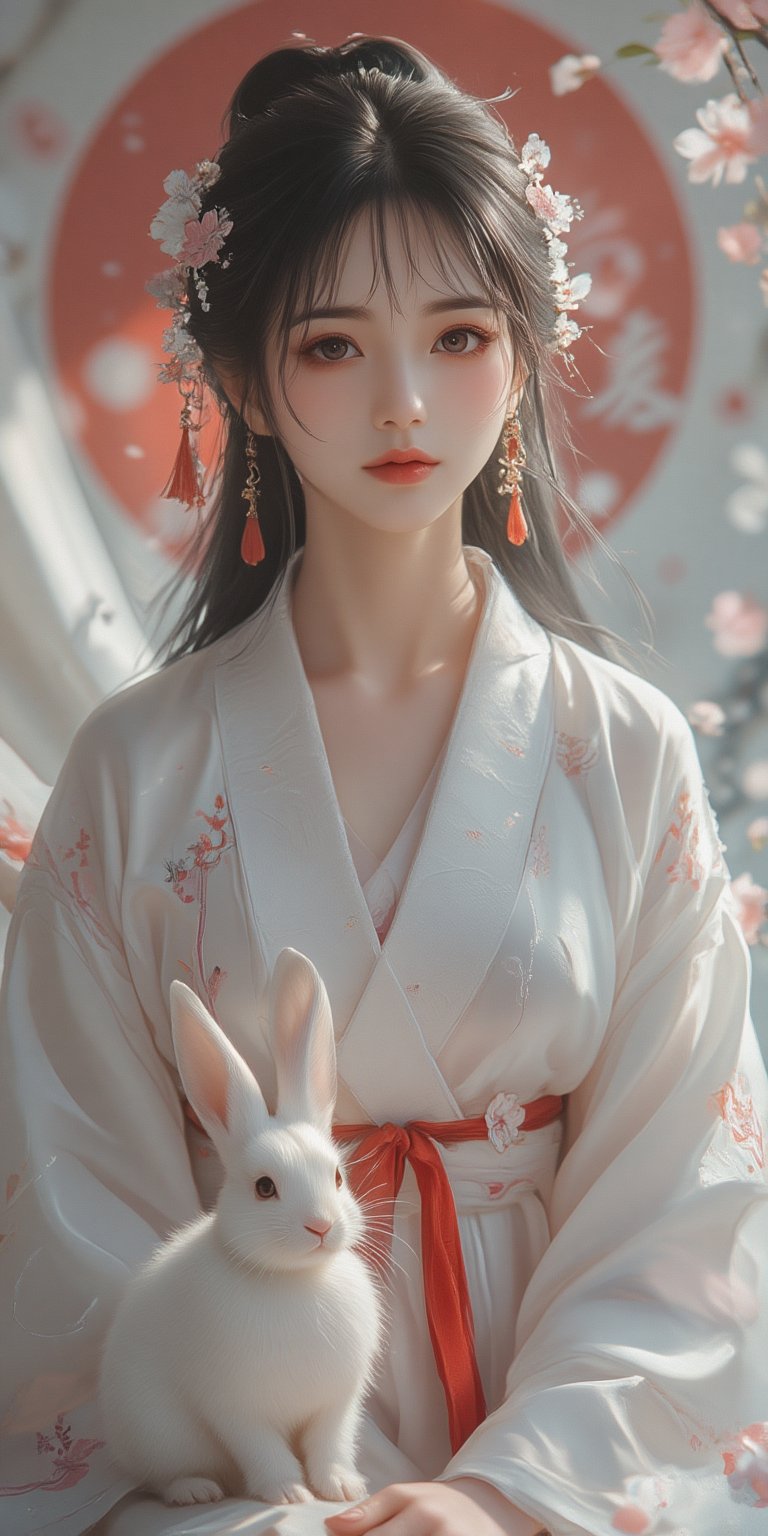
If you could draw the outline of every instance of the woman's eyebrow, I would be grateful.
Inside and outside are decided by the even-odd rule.
[[[455,310],[493,307],[488,297],[483,295],[458,295],[458,294],[434,301],[423,307],[422,314],[429,315]],[[293,327],[314,319],[329,318],[364,320],[372,318],[372,311],[362,307],[333,307],[317,307],[299,314],[292,323]]]

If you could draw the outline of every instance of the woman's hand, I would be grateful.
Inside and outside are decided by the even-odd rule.
[[[360,1536],[364,1533],[378,1531],[383,1536],[534,1536],[541,1528],[539,1522],[520,1511],[495,1489],[479,1480],[457,1479],[453,1482],[421,1482],[392,1484],[372,1495],[352,1509],[326,1519],[325,1523],[332,1536]]]

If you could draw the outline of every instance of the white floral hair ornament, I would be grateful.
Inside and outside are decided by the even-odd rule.
[[[520,166],[528,181],[525,196],[535,215],[542,222],[550,263],[550,277],[554,290],[557,315],[552,350],[561,353],[569,364],[573,361],[570,349],[588,327],[581,327],[569,316],[568,311],[575,311],[591,290],[592,282],[590,273],[571,276],[572,263],[566,262],[567,246],[560,236],[569,231],[573,220],[583,218],[583,210],[576,200],[553,190],[551,186],[543,184],[543,176],[551,158],[551,150],[538,134],[531,134],[523,147],[520,157]]]
[[[193,177],[180,170],[170,172],[163,184],[168,196],[150,225],[150,235],[160,242],[161,249],[174,258],[174,265],[147,281],[146,288],[160,307],[174,311],[171,325],[164,331],[162,345],[169,358],[157,374],[161,382],[175,382],[184,401],[180,417],[181,441],[171,474],[161,496],[182,501],[187,507],[204,505],[204,468],[190,438],[202,425],[204,386],[202,351],[188,329],[187,275],[193,272],[195,287],[203,312],[210,309],[207,284],[201,269],[209,263],[218,262],[225,241],[233,226],[226,208],[214,208],[201,215],[202,198],[221,176],[218,163],[205,159],[197,164]],[[223,268],[229,267],[231,256],[220,261]]]

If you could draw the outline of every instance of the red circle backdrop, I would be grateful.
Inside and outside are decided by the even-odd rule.
[[[552,63],[578,45],[527,15],[480,0],[348,0],[261,0],[224,13],[186,33],[152,59],[97,126],[63,197],[51,250],[48,278],[48,323],[53,364],[71,412],[81,452],[125,512],[175,556],[182,527],[158,529],[158,499],[177,447],[179,400],[175,389],[153,383],[167,316],[144,291],[144,282],[169,261],[147,231],[164,195],[162,181],[172,168],[190,169],[221,143],[221,120],[236,84],[256,58],[304,33],[314,43],[334,46],[356,31],[402,37],[432,57],[460,86],[481,97],[498,96],[508,85],[519,90],[512,100],[497,104],[519,148],[530,132],[538,132],[553,148],[547,180],[584,204],[585,219],[573,226],[568,249],[578,271],[592,271],[595,290],[578,317],[593,328],[575,347],[580,378],[572,379],[569,412],[581,467],[565,466],[566,484],[575,491],[584,472],[608,489],[602,529],[630,505],[674,432],[691,360],[694,308],[692,260],[682,214],[662,160],[645,127],[611,83],[599,76],[575,93],[554,97],[547,74]],[[95,362],[111,353],[113,385],[100,389]],[[203,459],[211,450],[213,426],[203,436]]]

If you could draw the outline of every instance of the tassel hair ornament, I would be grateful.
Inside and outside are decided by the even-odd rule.
[[[248,464],[248,471],[246,483],[241,493],[243,499],[248,503],[241,543],[241,555],[244,562],[249,565],[255,566],[263,561],[266,553],[258,516],[258,501],[260,477],[256,456],[256,443],[254,433],[248,429],[246,441],[246,456]]]
[[[526,455],[522,440],[518,415],[516,410],[506,418],[504,429],[504,454],[497,459],[500,465],[498,495],[510,495],[507,522],[507,539],[515,546],[523,545],[528,536],[528,528],[523,511],[520,483]]]
[[[176,384],[183,401],[180,417],[181,439],[171,474],[161,494],[164,498],[180,500],[188,509],[205,505],[205,472],[194,443],[202,425],[205,382],[203,352],[189,329],[190,311],[186,284],[191,277],[203,313],[210,310],[207,282],[203,270],[208,264],[228,268],[232,256],[221,257],[222,247],[233,226],[226,208],[215,207],[202,212],[203,201],[220,176],[219,163],[200,160],[191,176],[180,170],[171,171],[163,183],[168,196],[150,225],[150,235],[160,242],[160,248],[173,258],[173,265],[150,279],[145,286],[155,298],[159,308],[172,310],[172,320],[163,333],[162,346],[167,358],[158,373],[159,382]]]
[[[180,415],[181,439],[170,477],[160,494],[163,498],[179,500],[189,508],[194,507],[201,508],[205,503],[202,465],[192,444],[190,434],[199,430],[202,407],[201,393],[193,380],[185,387],[184,380],[178,380],[178,386],[184,402]]]

